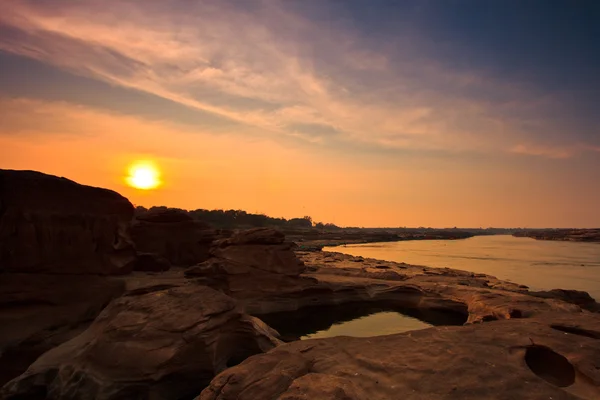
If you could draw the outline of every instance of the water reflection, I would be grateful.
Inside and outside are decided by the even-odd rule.
[[[432,310],[404,309],[389,306],[383,303],[377,302],[373,303],[353,303],[331,306],[322,306],[308,307],[295,311],[282,312],[256,316],[279,332],[283,341],[292,341],[302,339],[331,337],[343,335],[347,336],[364,337],[390,334],[426,328],[437,325],[462,325],[466,319],[466,315]]]
[[[556,288],[581,290],[586,291],[595,299],[600,300],[600,243],[588,243],[541,241],[528,238],[520,238],[504,235],[497,236],[479,236],[464,240],[446,241],[441,240],[421,241],[410,241],[357,245],[323,249],[360,256],[419,265],[454,268],[492,275],[500,278],[529,286],[534,290],[548,290]]]

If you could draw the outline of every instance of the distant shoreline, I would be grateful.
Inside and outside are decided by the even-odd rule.
[[[290,238],[294,242],[298,245],[298,250],[309,251],[320,251],[325,247],[337,247],[346,245],[376,243],[382,243],[406,241],[419,240],[458,240],[471,238],[478,235],[462,232],[459,234],[452,235],[448,234],[419,234],[397,235],[391,235],[387,237],[381,237],[381,235],[373,235],[365,234],[360,238],[328,238],[307,240],[302,238]]]
[[[537,240],[560,241],[595,243],[600,243],[600,229],[550,229],[546,230],[532,230],[512,233],[514,237],[529,237]]]

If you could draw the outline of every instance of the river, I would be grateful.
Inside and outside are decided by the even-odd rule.
[[[519,238],[507,235],[495,236],[476,236],[468,239],[456,240],[419,240],[395,242],[360,244],[326,248],[322,250],[340,252],[352,255],[410,264],[437,267],[447,267],[492,275],[498,278],[529,286],[533,290],[548,290],[557,288],[587,291],[591,296],[600,301],[600,243],[586,243],[551,241],[540,241],[528,238]]]

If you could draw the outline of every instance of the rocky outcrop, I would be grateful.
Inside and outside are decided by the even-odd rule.
[[[113,298],[120,296],[125,291],[125,282],[98,276],[26,274],[5,273],[0,276],[0,385],[22,373],[41,354],[81,333]]]
[[[594,312],[600,312],[600,305],[587,292],[575,290],[554,289],[549,291],[543,291],[529,292],[530,295],[543,298],[560,300],[577,305],[584,309]]]
[[[134,211],[131,203],[125,198],[110,190],[81,185],[67,179],[32,171],[0,170],[0,272],[91,274],[116,274],[129,272],[134,258],[134,252],[127,230]]]
[[[196,400],[284,400],[309,399],[380,400],[403,399],[586,399],[591,400],[600,398],[600,339],[600,315],[587,314],[549,314],[530,319],[514,319],[460,327],[439,327],[387,336],[364,338],[341,337],[293,342],[279,347],[265,354],[253,357],[217,376]]]
[[[306,271],[298,277],[277,276],[267,275],[263,276],[260,283],[234,275],[230,277],[230,294],[239,300],[250,314],[257,315],[294,311],[305,307],[324,306],[356,302],[377,302],[386,304],[393,308],[437,311],[448,314],[454,319],[459,315],[464,315],[464,321],[470,324],[492,320],[529,317],[550,311],[581,312],[582,308],[578,305],[552,298],[541,298],[530,295],[527,290],[516,284],[500,280],[492,276],[451,269],[444,269],[396,263],[329,252],[296,252],[298,258],[304,263]]]
[[[465,326],[443,326],[395,335],[372,338],[354,338],[346,337],[292,342],[269,352],[249,359],[217,376],[198,398],[202,400],[287,399],[338,399],[353,400],[410,398],[501,399],[517,398],[594,399],[600,395],[600,375],[595,361],[600,354],[600,316],[583,310],[592,306],[586,295],[572,293],[540,297],[521,286],[486,275],[457,270],[423,267],[326,252],[298,252],[307,267],[306,272],[293,282],[289,280],[280,281],[276,289],[268,284],[253,290],[249,287],[237,292],[246,309],[257,314],[266,313],[265,320],[270,321],[277,311],[296,322],[295,311],[317,306],[341,304],[374,304],[387,309],[418,310],[425,321],[435,311],[435,318],[463,314]],[[326,326],[325,316],[320,315],[318,322]],[[452,325],[453,318],[448,318],[445,325]]]
[[[258,228],[249,230],[237,232],[230,238],[216,242],[211,251],[212,256],[220,260],[224,260],[229,267],[228,273],[246,273],[251,271],[291,276],[297,276],[305,270],[304,265],[295,255],[293,251],[295,245],[291,243],[285,243],[283,234],[277,230],[266,228]],[[238,271],[234,271],[235,266],[239,266]]]
[[[209,252],[213,241],[221,237],[220,232],[210,228],[209,226],[202,222],[194,220],[186,213],[178,210],[166,210],[151,211],[137,217],[131,227],[131,235],[138,251],[146,253],[153,253],[168,260],[172,265],[188,267],[206,260],[210,257]]]
[[[131,203],[114,192],[80,185],[65,179],[27,171],[1,171],[0,182],[0,382],[13,379],[0,390],[2,399],[180,399],[196,397],[214,375],[220,373],[202,394],[200,399],[286,399],[515,398],[598,399],[600,320],[598,303],[585,292],[562,290],[539,292],[483,274],[395,263],[328,252],[299,252],[279,231],[263,228],[223,235],[177,210],[161,209],[139,215],[132,225],[138,251],[136,262],[127,229],[132,210]],[[397,335],[360,339],[346,337],[281,344],[275,331],[248,313],[276,324],[278,318],[300,326],[316,322],[320,329],[334,323],[330,317],[352,319],[365,309],[403,311],[437,327]],[[300,332],[283,332],[290,341],[305,334]],[[267,354],[243,359],[271,349]],[[192,268],[170,268],[170,264]]]
[[[136,261],[133,268],[134,271],[159,272],[163,272],[169,270],[171,267],[171,263],[165,258],[156,254],[152,253],[138,253]]]
[[[187,285],[171,289],[151,291],[138,295],[131,293],[112,302],[85,332],[46,353],[30,366],[24,374],[4,386],[0,396],[4,399],[40,398],[47,399],[182,399],[196,395],[214,375],[254,354],[269,350],[279,343],[271,329],[259,320],[237,311],[235,300],[205,286]]]

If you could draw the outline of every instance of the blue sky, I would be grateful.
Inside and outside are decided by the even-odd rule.
[[[150,146],[141,124],[160,128],[165,141],[184,131],[188,149],[211,147],[211,140],[231,140],[231,147],[255,146],[256,153],[270,153],[276,146],[311,162],[310,175],[322,170],[326,176],[353,172],[356,188],[341,198],[353,197],[340,219],[341,224],[389,225],[600,225],[598,171],[600,167],[600,118],[596,110],[600,100],[600,3],[593,1],[295,1],[145,1],[48,1],[2,0],[4,12],[0,16],[0,99],[6,106],[0,122],[0,139],[16,150],[0,167],[14,168],[28,165],[63,175],[78,168],[75,160],[33,162],[26,144],[39,137],[54,147],[60,137],[98,137],[116,132],[88,132],[86,126],[74,127],[84,117],[136,120],[139,131],[118,133],[125,142],[122,152],[154,158],[166,157],[162,145]],[[303,206],[264,188],[266,176],[275,173],[267,163],[256,170],[257,191],[252,202],[219,197],[208,203],[199,196],[164,195],[142,201],[166,201],[178,206],[256,208],[272,214],[295,215],[300,207],[324,220],[333,218],[307,188],[297,193]],[[93,175],[76,176],[85,183],[103,184],[127,191],[109,179],[97,178],[113,172],[97,170]],[[507,192],[523,200],[522,208],[495,215],[493,209],[510,201]],[[418,183],[416,192],[387,190],[393,183],[407,180]],[[526,180],[503,190],[512,177],[526,178],[540,185],[534,194]],[[433,196],[452,206],[444,213],[429,208]],[[395,211],[394,204],[415,209],[415,216]],[[339,202],[339,191],[330,199],[332,211]],[[540,212],[539,197],[550,204]],[[290,175],[303,173],[295,164]],[[62,109],[60,122],[52,113]],[[178,159],[174,149],[167,158]],[[577,213],[569,208],[579,203]]]

